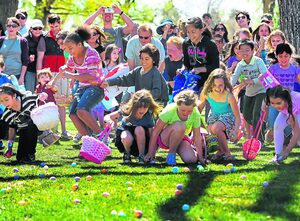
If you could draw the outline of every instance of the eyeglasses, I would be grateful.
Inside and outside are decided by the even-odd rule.
[[[6,27],[8,28],[12,27],[13,28],[17,28],[18,26],[18,25],[14,23],[12,24],[7,24]]]
[[[238,15],[237,20],[244,19],[247,17],[243,15],[244,16],[239,16]]]
[[[95,36],[99,34],[98,32],[94,32],[93,31],[92,36]]]
[[[24,16],[19,14],[15,16],[17,17],[15,18],[25,20],[27,18]]]
[[[146,40],[150,38],[150,36],[139,36],[139,39],[145,39]]]
[[[35,28],[31,28],[36,31],[37,30],[42,30],[44,28],[40,27],[33,27]]]
[[[215,31],[224,31],[226,30],[222,27],[223,28],[216,28]]]

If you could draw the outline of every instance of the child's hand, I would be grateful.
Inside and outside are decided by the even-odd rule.
[[[29,56],[29,60],[30,62],[34,62],[35,58],[35,55],[33,54]]]
[[[48,94],[44,92],[43,92],[39,94],[38,97],[39,100],[45,102],[47,100],[48,96]]]
[[[66,71],[67,67],[68,66],[64,65],[59,68],[59,73],[64,73]]]
[[[107,81],[103,81],[100,86],[101,88],[105,88],[109,86],[109,85]]]

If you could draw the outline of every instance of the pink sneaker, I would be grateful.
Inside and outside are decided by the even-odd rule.
[[[14,154],[12,150],[13,149],[8,148],[4,153],[4,157],[9,158],[11,158]]]

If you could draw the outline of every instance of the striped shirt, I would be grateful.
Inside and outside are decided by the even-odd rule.
[[[94,49],[90,47],[88,47],[86,52],[83,64],[79,65],[74,61],[74,57],[72,56],[71,55],[66,64],[69,70],[70,68],[72,73],[76,71],[79,74],[88,74],[94,76],[100,83],[100,79],[103,75],[103,71],[101,67],[101,59],[97,51]],[[79,85],[82,86],[91,85],[87,82],[79,82]]]
[[[31,111],[36,107],[36,101],[38,97],[37,95],[25,95],[21,97],[19,97],[21,100],[21,107],[20,111],[16,111],[11,109],[6,109],[1,118],[3,121],[7,122],[10,127],[19,128],[24,128],[28,126],[28,125],[32,123],[32,120],[30,116]]]

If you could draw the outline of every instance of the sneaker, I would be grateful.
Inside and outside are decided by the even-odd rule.
[[[82,135],[79,133],[77,133],[73,138],[73,142],[75,143],[79,143],[81,141]]]
[[[176,165],[176,153],[169,153],[167,156],[166,163],[169,165]]]
[[[64,141],[68,141],[72,139],[73,138],[71,134],[69,133],[71,132],[65,131],[61,134],[60,140]]]
[[[36,159],[35,161],[35,155],[34,154],[30,154],[20,160],[20,162],[26,164],[30,164],[35,163]]]
[[[125,152],[124,153],[123,158],[123,162],[126,163],[130,163],[131,161],[131,157],[129,153]]]
[[[8,148],[4,153],[4,157],[7,158],[12,158],[10,157],[14,155],[14,154],[11,148]]]
[[[145,164],[144,157],[143,153],[142,155],[141,153],[138,157],[138,164]]]
[[[1,139],[0,141],[0,150],[1,150],[5,149],[5,145]]]

